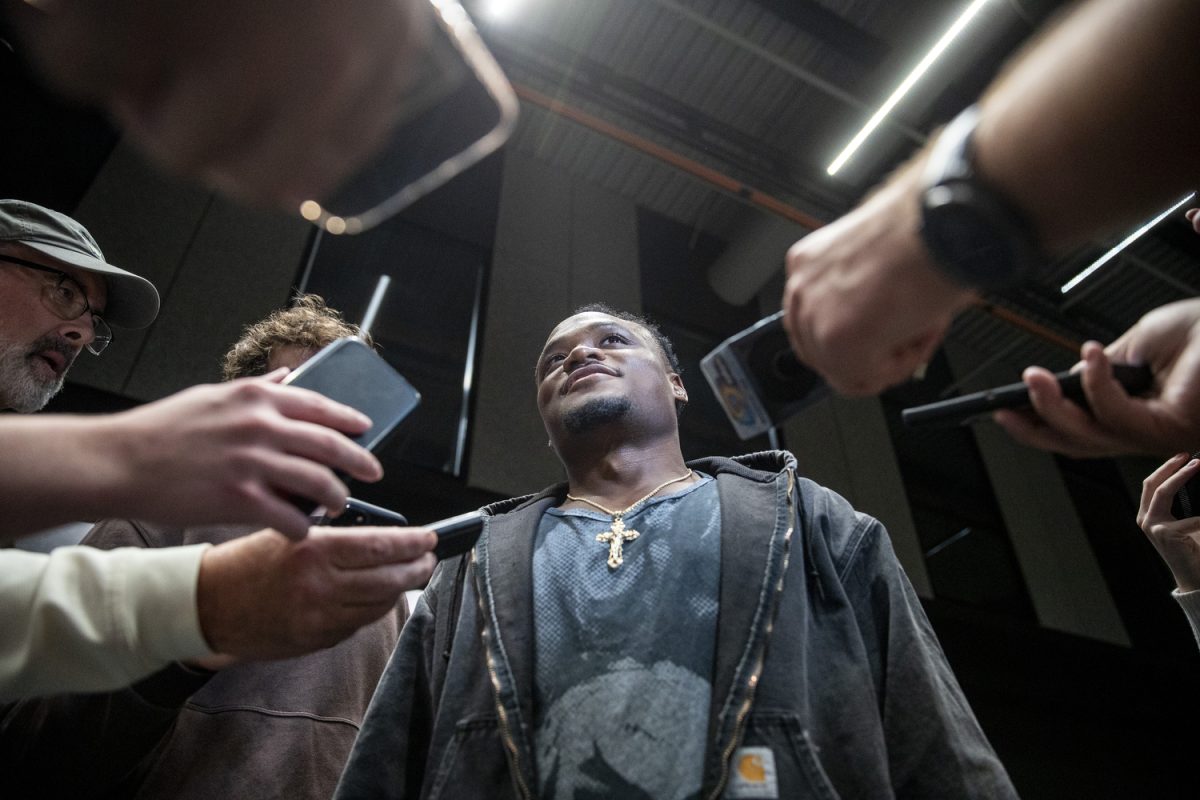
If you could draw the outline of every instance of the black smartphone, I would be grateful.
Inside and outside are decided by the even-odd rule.
[[[701,370],[739,437],[745,439],[762,434],[830,394],[829,387],[819,375],[798,361],[790,347],[782,321],[783,312],[777,312],[725,340],[701,360]]]
[[[402,527],[408,526],[407,518],[400,513],[350,497],[347,501],[342,513],[336,517],[330,517],[326,514],[321,516],[314,524],[335,527],[380,526],[385,527],[395,526]]]
[[[1200,478],[1193,477],[1178,490],[1172,499],[1172,515],[1177,519],[1183,519],[1195,516],[1200,516]],[[1192,453],[1191,459],[1200,458],[1200,453]]]
[[[431,0],[414,5],[422,44],[420,54],[405,65],[410,72],[407,92],[395,99],[400,117],[384,147],[329,196],[306,201],[300,208],[301,215],[333,234],[364,232],[424,196],[498,149],[515,128],[519,104],[514,92],[462,8],[455,0]]]
[[[336,401],[352,407],[371,418],[372,424],[368,430],[352,439],[368,450],[375,450],[383,444],[398,425],[420,403],[420,394],[403,376],[361,340],[354,337],[346,337],[335,341],[323,348],[283,380],[285,384],[310,389]]]
[[[371,428],[351,439],[372,452],[382,446],[400,423],[420,403],[420,394],[404,377],[360,339],[346,336],[327,345],[284,379],[283,383],[312,390],[366,414],[372,421]],[[293,497],[292,502],[304,512],[311,512],[317,504],[306,498]]]
[[[484,515],[478,511],[465,513],[424,526],[431,528],[438,534],[438,541],[433,552],[439,561],[467,552],[475,545],[482,530]]]
[[[969,423],[995,410],[1005,408],[1022,408],[1030,406],[1028,387],[1022,381],[956,398],[904,409],[901,417],[907,427],[947,427]],[[1130,395],[1142,394],[1153,385],[1153,375],[1147,365],[1112,364],[1114,377]],[[1065,397],[1087,408],[1079,373],[1061,372],[1055,375]]]

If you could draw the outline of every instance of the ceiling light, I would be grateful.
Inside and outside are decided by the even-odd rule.
[[[1196,191],[1188,195],[1144,224],[1061,287],[1060,292],[1064,294],[1071,290],[1135,241],[1196,196]]]
[[[372,328],[385,294],[390,285],[390,276],[381,273],[378,280],[374,291],[370,300],[362,321],[359,327],[365,333],[369,333]]]
[[[493,22],[504,22],[513,18],[521,7],[525,4],[524,0],[486,0],[478,5],[482,15]]]
[[[836,174],[854,154],[870,135],[971,21],[990,0],[973,0],[966,9],[887,99],[866,124],[852,139],[828,167],[826,172],[831,176]]]

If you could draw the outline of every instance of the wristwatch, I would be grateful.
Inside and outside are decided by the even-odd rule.
[[[1031,228],[1020,211],[978,173],[974,164],[973,137],[980,115],[978,106],[970,106],[946,126],[934,144],[922,177],[922,216],[921,237],[938,267],[953,280],[966,286],[988,290],[1004,288],[1020,282],[1038,261],[1037,248]]]

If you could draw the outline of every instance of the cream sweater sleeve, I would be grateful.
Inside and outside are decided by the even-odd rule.
[[[1172,592],[1172,596],[1176,598],[1184,612],[1191,626],[1198,645],[1200,645],[1200,590],[1181,592],[1177,589]]]
[[[175,661],[191,659],[212,654],[200,631],[196,602],[196,587],[201,559],[208,544],[158,549],[126,548],[104,551],[86,547],[62,547],[48,555],[0,549],[0,701],[63,692],[107,691],[123,687]]]

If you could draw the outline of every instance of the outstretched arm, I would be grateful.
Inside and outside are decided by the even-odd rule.
[[[270,378],[243,379],[225,384],[195,387],[128,412],[102,417],[49,415],[0,418],[0,506],[6,510],[0,521],[0,541],[71,520],[131,516],[169,524],[249,523],[272,527],[297,538],[308,530],[308,516],[289,500],[299,496],[333,509],[343,508],[348,491],[334,470],[362,480],[377,481],[383,472],[376,458],[342,434],[358,434],[370,425],[361,413],[304,389],[278,385],[279,373]]]
[[[433,570],[435,534],[423,529],[362,527],[351,529],[313,528],[303,540],[292,540],[270,529],[217,545],[102,551],[87,547],[63,547],[48,555],[9,551],[0,552],[0,690],[0,701],[66,691],[106,691],[123,687],[177,660],[220,666],[234,661],[287,658],[330,646],[395,608],[405,590],[422,587]]]
[[[978,172],[1029,219],[1040,248],[1049,255],[1157,210],[1183,194],[1200,176],[1200,100],[1193,77],[1200,73],[1200,5],[1190,0],[1091,0],[1027,49],[986,94],[975,139]],[[783,298],[786,325],[795,351],[838,390],[848,394],[873,394],[908,377],[936,348],[954,315],[972,300],[971,287],[955,284],[935,266],[920,239],[920,172],[927,156],[923,151],[851,213],[799,241],[787,254],[788,279]]]

